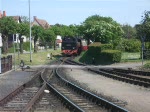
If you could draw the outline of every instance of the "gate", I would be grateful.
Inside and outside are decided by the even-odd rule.
[[[12,55],[8,55],[7,57],[2,57],[1,60],[1,73],[8,72],[6,71],[12,70]]]

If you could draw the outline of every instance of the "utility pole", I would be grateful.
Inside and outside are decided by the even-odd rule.
[[[145,47],[144,49],[144,41],[146,36],[144,35],[145,36],[141,36],[142,44],[142,65],[143,67],[144,59],[144,55],[143,57]]]
[[[2,42],[2,37],[0,32],[0,75],[2,73],[1,62],[1,54],[2,56],[1,52]]]
[[[29,25],[30,29],[29,27],[30,31],[30,62],[32,62],[32,47],[31,49],[32,45],[31,32],[31,23],[30,10],[30,0],[28,0],[29,6]]]

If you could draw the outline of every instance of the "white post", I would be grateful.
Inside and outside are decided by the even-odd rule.
[[[2,41],[1,32],[0,35],[0,75],[2,73],[1,62],[1,53]]]
[[[31,23],[30,10],[30,0],[28,1],[29,3],[29,22],[30,26],[29,24],[30,30],[30,62],[32,62],[32,48],[31,50],[32,45],[31,32]]]

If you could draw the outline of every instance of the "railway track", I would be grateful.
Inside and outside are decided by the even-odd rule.
[[[127,110],[121,107],[98,96],[78,86],[73,83],[72,83],[67,80],[63,78],[61,73],[57,68],[56,72],[56,76],[53,77],[53,81],[52,79],[49,83],[50,87],[51,85],[51,90],[53,87],[53,90],[52,91],[59,95],[61,97],[60,99],[64,100],[65,98],[65,101],[63,101],[64,105],[69,108],[69,110],[77,111],[82,112],[86,112],[90,111],[95,112],[104,112],[108,111],[117,112],[127,112]]]
[[[115,79],[121,81],[132,84],[142,86],[148,88],[150,87],[150,73],[148,72],[141,71],[137,71],[129,69],[128,70],[124,69],[120,69],[114,68],[110,69],[106,68],[102,68],[98,69],[94,68],[86,67],[88,70],[104,76],[107,77]],[[76,65],[85,66],[85,64],[75,62],[71,59],[67,59],[69,60],[64,61],[69,64]]]
[[[44,112],[42,111],[47,112],[69,112],[69,110],[60,102],[59,98],[52,90],[51,85],[50,87],[48,82],[52,79],[52,78],[54,74],[53,75],[53,70],[49,68],[47,68],[43,74],[45,75],[42,75],[42,80],[45,82],[46,86],[44,91],[47,91],[42,93],[42,94],[36,103],[35,102],[34,108],[34,112]]]
[[[54,80],[50,82],[52,85],[54,87],[69,100],[71,100],[70,102],[74,103],[77,107],[78,105],[78,109],[79,107],[81,111],[90,112],[90,111],[95,112],[104,112],[108,111],[101,108],[97,105],[91,102],[81,95],[76,93],[76,91],[74,91],[69,87],[65,85],[67,84],[63,82],[56,77],[53,79]]]
[[[117,71],[114,69],[100,69],[100,71],[106,72],[112,74],[114,77],[115,75],[117,79],[118,76],[118,80],[120,78],[122,78],[123,81],[127,81],[128,82],[129,80],[129,83],[133,83],[133,84],[142,86],[146,87],[150,87],[150,76],[145,76],[139,75],[135,74],[137,75],[130,73],[124,73],[121,71]]]
[[[28,82],[24,84],[15,90],[3,99],[0,102],[0,112],[10,111],[11,112],[18,112],[24,110],[24,109],[29,107],[29,103],[31,104],[30,102],[32,99],[40,89],[41,87],[40,88],[41,84],[41,82],[42,81],[38,80],[41,72],[42,72],[42,70],[38,70],[40,71],[36,71],[38,72],[34,74],[36,75]]]
[[[48,87],[46,81],[50,80],[52,75],[53,75],[52,72],[54,71],[50,70],[52,69],[46,68],[38,71],[33,78],[33,79],[26,83],[21,86],[15,90],[6,97],[0,101],[0,112],[28,112],[32,111],[37,112],[46,112],[55,111],[60,112],[62,111],[69,112],[67,108],[64,107],[58,98],[54,94],[50,92],[51,93],[46,93],[45,90],[49,88]]]
[[[62,77],[61,76],[61,72],[57,71],[60,70],[57,68],[54,75],[54,71],[49,68],[46,69],[42,70],[44,69],[38,71],[33,79],[28,82],[20,87],[5,98],[0,101],[0,112],[27,112],[32,111],[39,112],[62,111],[69,112],[67,111],[82,112],[86,112],[90,111],[95,112],[104,112],[108,111],[115,112],[127,112],[127,110],[123,108],[96,95],[70,82]]]

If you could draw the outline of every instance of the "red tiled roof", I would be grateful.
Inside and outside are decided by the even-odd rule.
[[[20,16],[9,16],[11,17],[16,21],[21,21],[21,20]]]
[[[38,19],[37,17],[34,17],[34,22],[35,21],[42,27],[46,29],[50,27],[50,26],[47,21],[42,19]],[[33,26],[34,24],[34,23],[33,21]]]

